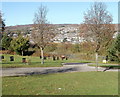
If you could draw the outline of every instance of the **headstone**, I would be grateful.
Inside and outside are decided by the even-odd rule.
[[[106,61],[108,61],[108,54],[106,57]]]
[[[45,55],[44,58],[45,61],[47,59]]]
[[[14,56],[10,56],[10,61],[14,61]]]
[[[65,56],[63,55],[61,57],[63,61],[65,58]]]
[[[2,54],[1,59],[4,59],[4,56]]]
[[[57,55],[57,60],[59,60],[59,57]]]
[[[49,54],[48,59],[50,59],[50,55]]]
[[[103,63],[107,63],[107,61],[105,60],[103,60]]]
[[[53,61],[57,60],[56,59],[54,55],[53,57]]]
[[[40,55],[40,60],[42,58]]]
[[[26,58],[22,58],[22,63],[26,63]]]
[[[66,59],[67,60],[68,60],[67,56]]]

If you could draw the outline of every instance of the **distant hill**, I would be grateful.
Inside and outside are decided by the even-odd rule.
[[[58,33],[57,34],[53,40],[51,40],[55,42],[56,43],[60,43],[64,41],[62,40],[66,40],[68,42],[72,43],[76,43],[83,42],[84,41],[84,37],[82,32],[80,35],[79,31],[83,28],[80,29],[80,25],[83,25],[81,24],[49,24],[52,25],[56,28],[55,29],[54,33]],[[20,34],[23,33],[21,34],[25,37],[27,36],[32,37],[31,33],[33,30],[33,28],[34,24],[28,24],[26,25],[21,25],[11,26],[7,26],[5,30],[8,34],[8,35],[12,37],[16,37]],[[115,26],[115,32],[119,32],[120,25],[115,24],[111,24]]]
[[[15,29],[19,30],[27,28],[32,28],[33,26],[33,24],[27,24],[25,25],[20,25],[10,26],[6,26],[6,30],[9,30],[7,29],[12,30],[17,30]],[[53,25],[56,27],[65,27],[68,26],[66,27],[71,26],[76,27],[81,25],[79,24],[50,24]],[[115,25],[115,29],[118,30],[116,29],[120,29],[120,23],[119,25],[117,24],[112,24]]]
[[[34,24],[28,24],[26,25],[21,25],[9,26],[6,27],[6,30],[20,30],[28,28],[32,28]],[[81,25],[79,24],[50,24],[53,25],[56,27],[62,27],[71,26],[75,27]]]
[[[18,30],[26,28],[30,28],[34,25],[32,24],[29,24],[25,25],[21,25],[9,26],[6,27],[7,31],[9,29],[10,30],[14,30],[18,29]]]

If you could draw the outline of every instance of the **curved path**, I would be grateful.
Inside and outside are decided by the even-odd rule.
[[[0,68],[0,76],[17,76],[28,75],[39,74],[43,74],[56,73],[71,72],[85,72],[92,71],[96,71],[96,68],[91,66],[89,66],[87,65],[91,63],[77,63],[77,66],[76,63],[73,64],[68,65],[70,64],[63,65],[63,67],[36,67],[22,68]],[[103,71],[105,68],[98,67],[99,72],[100,71]],[[119,71],[117,70],[107,70],[110,71]]]

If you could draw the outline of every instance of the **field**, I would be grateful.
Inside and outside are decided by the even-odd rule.
[[[60,60],[62,59],[53,61],[52,58],[45,60],[45,62],[46,63],[42,64],[41,63],[40,57],[26,56],[12,55],[4,55],[5,59],[1,62],[0,61],[0,66],[1,64],[3,68],[9,68],[14,67],[12,68],[19,67],[58,67],[62,66],[62,63],[79,62],[82,63],[80,62],[84,63],[85,61],[85,63],[89,61],[74,60],[76,59]],[[27,63],[22,63],[22,58],[27,58],[25,59],[30,60],[29,64]],[[15,61],[14,59],[14,61],[10,61],[10,56],[14,56]]]
[[[20,77],[4,77],[2,78],[3,82],[2,83],[3,89],[2,91],[3,95],[118,95],[118,73],[116,72],[76,72],[74,73],[62,73],[43,75],[26,76]]]

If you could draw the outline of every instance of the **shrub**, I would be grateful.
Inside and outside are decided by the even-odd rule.
[[[118,34],[117,38],[114,40],[111,46],[108,51],[108,54],[110,61],[115,61],[120,62],[120,34]]]
[[[12,38],[6,35],[8,34],[5,33],[2,38],[2,47],[6,49],[7,50],[8,50],[10,46],[10,42],[12,41]]]
[[[17,54],[22,55],[23,55],[23,52],[29,48],[29,40],[28,39],[21,36],[18,37],[12,40],[10,44],[11,44],[11,47]]]

